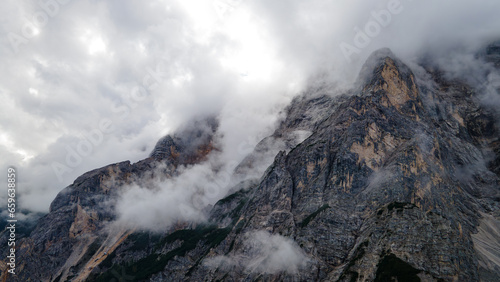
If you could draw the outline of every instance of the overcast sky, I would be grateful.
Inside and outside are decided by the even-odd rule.
[[[37,211],[47,211],[50,203],[57,193],[85,171],[128,159],[134,162],[147,157],[157,140],[194,116],[216,113],[220,116],[228,150],[255,136],[263,136],[269,133],[279,117],[277,113],[304,87],[311,75],[326,71],[329,79],[341,88],[346,87],[354,80],[364,59],[373,51],[381,47],[388,47],[405,60],[411,60],[430,49],[434,54],[447,54],[450,49],[467,51],[500,37],[500,0],[473,1],[457,0],[430,1],[390,0],[385,1],[297,0],[212,0],[151,1],[113,0],[109,1],[65,0],[20,1],[2,0],[0,4],[0,167],[5,170],[10,166],[18,168],[18,193],[23,196],[22,208]],[[7,193],[0,193],[0,204],[4,205]]]

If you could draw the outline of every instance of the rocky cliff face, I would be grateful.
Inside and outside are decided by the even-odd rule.
[[[216,129],[215,121],[209,121],[202,131],[193,130],[160,140],[149,158],[136,164],[118,163],[84,174],[59,194],[52,204],[50,213],[41,219],[30,235],[22,240],[18,249],[19,267],[17,277],[7,276],[4,261],[0,266],[3,281],[200,281],[393,281],[498,281],[500,277],[500,147],[497,112],[480,103],[476,89],[462,82],[447,80],[439,70],[425,65],[414,72],[386,49],[373,53],[361,71],[358,85],[349,93],[333,96],[326,87],[313,88],[293,100],[284,119],[273,134],[260,142],[255,149],[235,170],[235,175],[245,174],[246,169],[271,157],[271,164],[258,180],[250,179],[235,186],[232,193],[212,206],[205,224],[180,223],[162,234],[125,229],[107,229],[108,223],[115,219],[112,200],[124,185],[139,177],[177,177],[179,167],[201,163],[214,148],[212,137]],[[152,169],[163,163],[161,172]]]

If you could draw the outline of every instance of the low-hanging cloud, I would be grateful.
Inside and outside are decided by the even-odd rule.
[[[310,260],[305,254],[295,241],[289,238],[275,234],[271,234],[265,231],[258,231],[245,233],[242,251],[233,255],[212,257],[204,260],[204,266],[211,268],[219,268],[227,270],[242,270],[246,272],[272,274],[283,272],[291,274],[296,273],[308,265]]]
[[[239,145],[253,138],[268,135],[279,118],[278,113],[305,85],[310,76],[326,73],[324,77],[339,88],[349,88],[366,58],[373,51],[382,47],[389,47],[406,62],[425,55],[442,59],[443,64],[463,77],[471,66],[482,64],[471,56],[474,50],[500,37],[499,2],[495,0],[465,1],[413,1],[407,0],[367,1],[244,1],[214,1],[150,1],[146,4],[135,1],[2,1],[0,5],[0,30],[3,35],[0,39],[1,76],[0,145],[1,167],[16,166],[19,171],[19,195],[23,208],[34,211],[46,211],[55,195],[78,176],[91,169],[127,159],[134,162],[147,157],[158,139],[192,118],[204,114],[214,114],[220,116],[220,130],[224,137],[223,155],[237,153]],[[499,101],[495,86],[498,77],[490,73],[484,92],[487,101]],[[355,40],[375,24],[379,23],[379,31],[368,34],[369,43],[357,47]],[[358,50],[347,59],[341,47],[342,43],[353,45]],[[452,55],[472,60],[456,65],[445,61]],[[58,9],[46,10],[45,2],[56,3]],[[374,15],[388,15],[383,11],[389,11],[390,17],[381,22]],[[4,206],[6,196],[0,193],[0,205]],[[12,38],[26,38],[13,43]],[[42,23],[44,13],[48,19]],[[4,173],[0,180],[5,182]]]
[[[216,200],[223,196],[223,190],[227,184],[218,182],[220,179],[213,179],[218,176],[213,173],[213,168],[208,164],[190,167],[183,170],[179,176],[172,179],[162,181],[158,179],[151,179],[145,183],[145,180],[139,180],[134,183],[123,188],[123,191],[117,200],[115,210],[117,217],[115,224],[131,229],[136,229],[157,232],[165,231],[176,223],[183,222],[201,222],[205,220],[204,208],[210,204],[214,204]],[[156,169],[161,171],[161,166]]]
[[[131,184],[127,184],[120,188],[116,198],[112,199],[112,203],[103,203],[103,208],[112,207],[117,220],[112,223],[122,228],[160,232],[167,230],[177,223],[197,223],[206,222],[209,209],[219,200],[235,189],[243,189],[246,185],[237,185],[244,181],[251,184],[260,178],[262,173],[271,163],[275,154],[282,148],[278,142],[264,143],[266,154],[253,153],[252,167],[237,167],[253,148],[255,144],[250,140],[245,140],[237,144],[233,144],[234,140],[231,136],[224,138],[215,132],[217,122],[211,118],[204,118],[202,122],[198,121],[183,126],[183,130],[177,132],[171,140],[181,148],[178,158],[189,161],[190,157],[199,153],[198,149],[210,144],[214,147],[205,159],[200,159],[192,164],[177,165],[175,169],[167,166],[169,162],[161,161],[154,164],[154,169],[134,179]],[[156,158],[162,156],[162,145],[153,151],[152,156]],[[230,147],[236,149],[221,151],[221,147],[226,148]],[[170,145],[167,145],[167,154],[171,153]],[[214,127],[207,128],[207,123]],[[171,171],[165,175],[165,170]],[[235,174],[236,168],[239,173]]]

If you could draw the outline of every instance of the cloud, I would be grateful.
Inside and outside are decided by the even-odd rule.
[[[114,224],[132,229],[138,229],[159,232],[167,230],[173,225],[178,222],[200,222],[205,220],[204,207],[211,203],[213,204],[222,195],[219,195],[221,187],[214,182],[207,180],[213,177],[213,171],[209,165],[200,165],[187,168],[181,172],[180,176],[168,181],[162,181],[158,179],[152,179],[149,181],[141,180],[137,181],[133,184],[123,188],[123,191],[117,201],[115,211],[118,218]],[[161,166],[157,168],[161,172]]]
[[[379,189],[385,185],[386,185],[394,181],[394,178],[395,174],[393,170],[395,168],[391,167],[385,167],[383,168],[373,172],[369,177],[368,179],[368,183],[363,193],[370,193],[374,190]]]
[[[245,234],[245,240],[243,243],[243,249],[237,254],[226,256],[218,256],[204,260],[204,266],[211,268],[221,268],[227,270],[242,269],[247,272],[273,274],[283,272],[292,274],[307,266],[308,262],[310,261],[294,240],[280,235],[272,234],[262,230],[260,231],[250,232]]]
[[[237,145],[253,136],[265,136],[271,129],[277,118],[275,113],[285,106],[295,91],[290,91],[286,72],[268,68],[273,60],[258,58],[255,48],[265,47],[255,28],[247,22],[235,22],[242,28],[253,29],[253,45],[249,46],[240,42],[232,22],[239,19],[233,15],[227,23],[219,19],[212,6],[191,1],[175,2],[156,1],[146,4],[138,4],[131,1],[89,2],[71,1],[65,5],[59,4],[59,12],[32,38],[19,46],[15,55],[6,37],[0,49],[4,62],[0,70],[5,79],[0,88],[0,96],[4,102],[1,113],[2,147],[2,166],[15,165],[24,173],[18,184],[24,188],[18,192],[28,210],[46,211],[55,195],[78,176],[91,169],[127,159],[134,162],[147,157],[158,139],[195,116],[211,114],[219,115],[223,118],[220,127],[230,152]],[[21,35],[25,21],[43,9],[36,3],[15,3],[6,1],[2,11],[10,13],[3,30]],[[206,13],[212,18],[200,19],[194,16]],[[109,130],[102,130],[102,123],[110,125]],[[93,142],[89,136],[94,136],[98,142]]]
[[[214,132],[216,123],[215,119],[202,117],[202,122],[198,120],[182,126],[180,130],[174,135],[173,141],[179,148],[180,155],[178,159],[188,161],[188,164],[176,166],[175,171],[164,172],[173,169],[162,162],[156,163],[154,169],[135,179],[132,183],[120,188],[117,198],[110,203],[103,203],[103,208],[112,207],[117,219],[113,224],[126,228],[160,232],[167,230],[177,223],[194,223],[207,222],[207,213],[216,202],[228,194],[230,190],[242,181],[259,179],[263,171],[269,166],[273,159],[268,157],[276,155],[280,148],[280,144],[273,143],[265,144],[266,154],[255,154],[253,160],[252,167],[238,168],[239,174],[235,176],[234,171],[255,145],[250,141],[239,139],[240,135],[234,136],[233,131],[225,135]],[[201,159],[192,165],[189,160],[192,154],[196,154],[199,149],[210,143],[214,148],[208,155],[206,160]],[[162,149],[154,149],[152,156],[162,156]],[[235,148],[222,151],[218,148]],[[169,144],[166,151],[170,152]]]
[[[236,162],[221,162],[221,154],[213,153],[205,163],[195,165],[178,167],[176,175],[171,178],[162,177],[165,166],[161,164],[157,166],[151,175],[146,175],[121,189],[119,196],[113,204],[117,219],[113,224],[128,228],[159,232],[167,230],[176,223],[195,222],[204,222],[206,218],[206,208],[214,204],[226,194],[231,185],[231,174]],[[106,207],[110,203],[104,203]]]
[[[229,1],[217,6],[217,2],[192,0],[180,1],[150,1],[146,4],[133,1],[54,1],[1,1],[0,6],[1,24],[0,53],[2,82],[0,86],[0,151],[1,167],[16,166],[19,170],[19,195],[25,209],[47,212],[50,202],[59,191],[87,170],[128,159],[134,162],[147,157],[157,140],[195,116],[213,114],[220,116],[220,130],[223,135],[223,154],[230,156],[238,153],[238,145],[269,134],[279,118],[278,113],[292,98],[304,88],[310,76],[321,74],[342,90],[350,87],[366,57],[379,47],[388,47],[406,61],[430,52],[436,59],[452,49],[459,54],[471,54],[472,50],[498,37],[500,2],[494,0],[441,2],[400,0],[374,1],[272,1]],[[375,16],[397,4],[401,12],[391,13],[391,19],[379,24],[381,29],[358,51],[347,59],[340,47],[343,42],[355,46],[355,40],[367,26],[377,22]],[[70,162],[73,150],[80,154],[81,161]],[[88,135],[99,136],[95,131],[101,131],[103,137],[92,143]],[[102,123],[110,125],[109,130],[102,130]],[[0,205],[5,202],[5,195],[0,194]],[[498,99],[495,91],[489,100]],[[53,3],[50,8],[40,3]]]

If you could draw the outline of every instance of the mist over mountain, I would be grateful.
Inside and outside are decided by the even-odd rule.
[[[341,93],[350,88],[367,57],[375,50],[387,47],[411,64],[425,56],[452,75],[466,77],[485,67],[475,59],[475,51],[498,39],[499,18],[496,13],[500,4],[496,0],[466,1],[369,1],[293,1],[281,2],[232,0],[228,1],[150,1],[148,5],[131,1],[57,1],[32,1],[3,1],[0,6],[2,16],[0,53],[3,63],[0,69],[3,79],[0,89],[2,113],[0,147],[2,167],[15,166],[24,172],[18,181],[24,188],[19,192],[26,212],[47,212],[51,202],[60,191],[80,175],[91,169],[127,159],[136,162],[148,156],[157,140],[199,115],[218,115],[229,151],[242,145],[245,152],[274,130],[280,113],[296,94],[304,91],[309,82],[322,78]],[[355,49],[347,53],[341,47],[347,45]],[[0,203],[3,207],[7,197],[1,193]]]
[[[130,1],[5,1],[0,4],[2,38],[0,48],[2,81],[1,85],[0,158],[3,167],[17,168],[17,240],[18,275],[7,274],[7,260],[0,258],[0,278],[4,281],[286,281],[496,281],[500,279],[500,156],[499,127],[500,85],[500,2],[491,0],[441,2],[401,0],[375,1],[216,1],[152,1],[147,4]],[[0,227],[6,227],[8,195],[0,193]],[[7,254],[8,231],[0,232],[0,252]]]
[[[17,257],[21,271],[14,276],[7,273],[7,259],[1,262],[2,278],[20,282],[35,278],[45,281],[109,281],[115,279],[128,279],[134,281],[236,281],[261,279],[267,281],[390,281],[496,281],[500,276],[499,204],[500,194],[500,150],[497,108],[491,106],[492,94],[480,87],[443,70],[434,62],[408,66],[388,48],[375,51],[366,61],[353,88],[342,94],[327,84],[314,83],[288,105],[277,128],[243,158],[225,155],[220,121],[214,116],[200,117],[184,125],[176,133],[160,138],[148,158],[135,163],[129,161],[113,164],[85,173],[57,195],[48,213],[20,238]],[[491,71],[487,78],[498,72],[494,43],[476,57]],[[0,241],[6,244],[9,232],[3,231]]]

